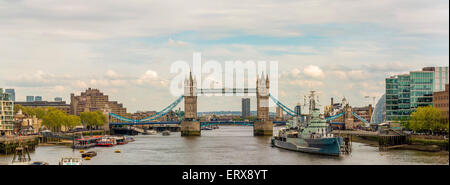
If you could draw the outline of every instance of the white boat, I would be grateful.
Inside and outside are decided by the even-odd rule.
[[[157,133],[157,131],[153,130],[147,130],[143,133],[141,134],[146,135],[156,135]]]
[[[82,165],[82,161],[81,158],[73,157],[63,157],[59,163],[59,165]]]
[[[166,136],[170,135],[170,131],[166,130],[162,132],[163,137],[164,136]]]

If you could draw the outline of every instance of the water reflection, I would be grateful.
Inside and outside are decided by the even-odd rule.
[[[317,155],[290,151],[277,148],[270,146],[270,137],[253,137],[253,127],[238,126],[240,127],[226,126],[221,126],[220,129],[203,131],[201,137],[181,137],[179,132],[168,136],[156,135],[144,135],[136,136],[136,141],[129,144],[103,148],[97,147],[90,149],[97,152],[97,156],[88,161],[83,161],[83,164],[92,165],[98,164],[139,165],[144,164],[148,165],[163,164],[186,164],[190,165],[199,164],[232,164],[255,165],[273,165],[277,164],[286,165],[304,165],[309,164],[316,165],[353,164],[351,165],[366,164],[380,165],[389,164],[449,164],[449,157],[448,152],[440,152],[436,153],[402,150],[395,150],[383,152],[379,152],[377,147],[375,147],[360,143],[353,143],[352,153],[347,156],[338,157]],[[52,164],[57,164],[62,157],[80,157],[79,150],[73,150],[69,147],[65,146],[40,146],[31,155],[32,161],[46,161]],[[12,155],[0,156],[0,164],[9,164],[12,159]],[[115,153],[114,150],[121,150],[121,153]]]

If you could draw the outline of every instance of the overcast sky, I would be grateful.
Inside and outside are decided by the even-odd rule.
[[[384,79],[390,75],[420,69],[425,66],[448,66],[449,56],[449,0],[443,0],[375,0],[306,0],[298,1],[260,0],[192,1],[94,0],[0,0],[0,87],[16,89],[16,100],[25,100],[26,95],[41,95],[46,101],[58,96],[69,102],[70,93],[79,93],[89,87],[98,88],[114,100],[121,102],[131,112],[138,110],[161,110],[177,98],[170,95],[169,83],[176,74],[170,74],[170,65],[177,60],[192,61],[193,52],[201,52],[203,61],[214,60],[221,62],[229,60],[279,61],[279,99],[288,106],[293,106],[299,102],[303,103],[303,96],[310,90],[318,90],[321,105],[329,104],[329,98],[341,99],[345,96],[353,106],[360,106],[371,102],[363,96],[375,96],[379,98],[384,92]],[[241,110],[241,97],[201,97],[198,111]],[[252,99],[252,111],[257,103]]]

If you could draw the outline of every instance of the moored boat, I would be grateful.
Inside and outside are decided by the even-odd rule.
[[[115,146],[117,143],[115,138],[113,137],[105,137],[101,138],[101,139],[97,141],[96,146]]]
[[[59,165],[82,165],[82,160],[80,158],[72,157],[63,157],[59,163]]]
[[[166,130],[162,132],[163,137],[164,136],[166,136],[170,135],[170,131]]]
[[[128,142],[132,142],[136,140],[132,137],[130,136],[125,136],[127,141]]]
[[[343,138],[335,135],[331,134],[331,128],[323,117],[320,117],[320,113],[318,108],[315,108],[315,102],[313,98],[310,101],[312,105],[311,108],[311,118],[309,122],[305,125],[301,125],[297,123],[293,124],[286,128],[280,129],[277,135],[272,138],[272,146],[294,151],[318,154],[340,156],[343,147],[347,147],[344,145]],[[314,97],[314,95],[313,95],[309,97]]]
[[[96,144],[99,139],[98,137],[86,137],[88,138],[83,138],[77,139],[75,140],[73,146],[71,146],[75,149],[81,149],[88,148],[96,146]]]
[[[116,140],[117,145],[123,145],[128,143],[128,142],[125,136],[121,136],[123,137],[117,137],[115,138]]]

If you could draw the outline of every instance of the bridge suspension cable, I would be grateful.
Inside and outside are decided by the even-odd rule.
[[[178,105],[184,97],[184,95],[183,95],[178,98],[178,99],[168,106],[159,112],[158,112],[155,114],[145,118],[138,120],[136,120],[124,117],[113,113],[109,113],[110,116],[125,122],[134,122],[134,123],[138,122],[151,121],[159,118],[167,114],[167,113]]]
[[[145,118],[138,120],[140,122],[145,121],[149,121],[160,118],[161,117],[168,113],[168,112],[177,106],[181,101],[184,97],[184,95],[181,96],[175,101],[171,104],[159,112],[155,114]]]
[[[325,118],[327,121],[330,121],[338,118],[344,115],[345,113],[346,112],[342,112],[341,113]]]
[[[355,113],[356,112],[352,112],[353,116],[360,120],[366,124],[369,124],[369,122]]]
[[[279,101],[270,94],[269,95],[269,96],[277,105],[279,107],[284,111],[291,116],[298,116],[298,114],[297,113],[286,106]]]

